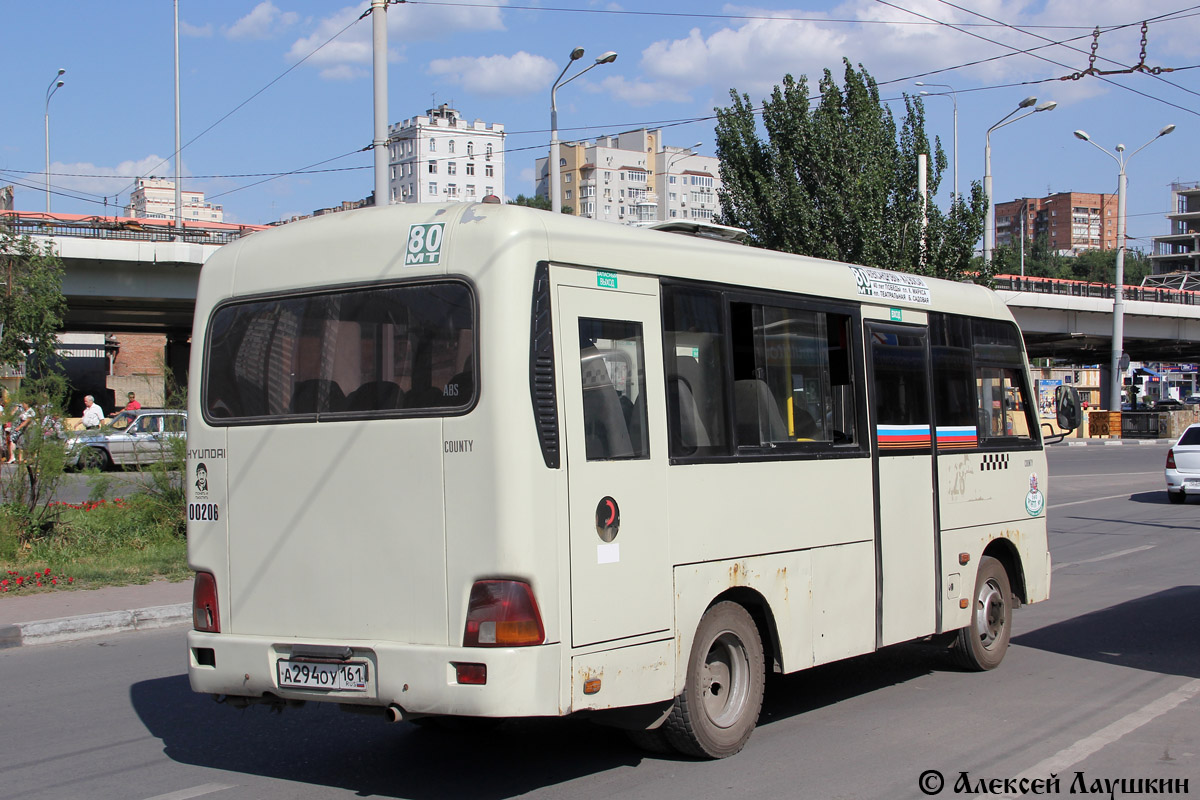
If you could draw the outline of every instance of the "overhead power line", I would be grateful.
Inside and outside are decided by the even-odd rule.
[[[986,37],[972,31],[967,30],[955,24],[942,21],[913,10],[905,8],[887,0],[874,0],[879,4],[928,20],[935,21],[944,26],[989,43],[1021,53],[1025,53],[1031,55],[1035,58],[1071,71],[1071,66],[1036,53],[1032,49],[1023,51],[1015,46]],[[1193,115],[1200,116],[1200,112],[1149,94],[1103,77],[1097,78],[1108,84],[1175,108]]]

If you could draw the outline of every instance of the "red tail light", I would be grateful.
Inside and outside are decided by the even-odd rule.
[[[1176,465],[1173,452],[1173,448],[1168,450],[1166,458],[1166,469],[1176,469]]]
[[[218,607],[216,582],[213,574],[206,572],[197,572],[194,580],[193,603],[193,613],[194,629],[201,632],[220,633],[220,621]]]
[[[463,645],[467,647],[509,647],[541,644],[545,639],[544,629],[536,601],[530,586],[524,582],[505,580],[482,580],[473,585],[468,606]]]

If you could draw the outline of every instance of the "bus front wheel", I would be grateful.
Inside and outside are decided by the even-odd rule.
[[[976,579],[970,625],[959,630],[951,651],[957,663],[964,668],[973,671],[983,671],[993,669],[1001,663],[1010,640],[1012,619],[1012,598],[1010,584],[1007,573],[1002,564],[994,558],[985,555],[981,560]]]
[[[662,729],[666,738],[676,750],[686,755],[704,758],[724,758],[740,751],[756,725],[762,702],[765,678],[763,645],[757,627],[749,613],[738,603],[720,602],[708,609],[700,621],[690,653],[685,685]]]

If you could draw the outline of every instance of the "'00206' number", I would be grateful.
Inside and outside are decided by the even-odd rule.
[[[193,503],[188,505],[188,519],[194,521],[218,521],[218,506],[214,503]]]

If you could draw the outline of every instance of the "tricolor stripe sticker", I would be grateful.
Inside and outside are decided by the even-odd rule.
[[[877,429],[877,439],[880,449],[896,449],[929,448],[931,444],[931,430],[929,425],[879,425]]]
[[[977,430],[976,426],[937,426],[936,431],[936,436],[939,449],[950,449],[973,448],[978,445]]]

